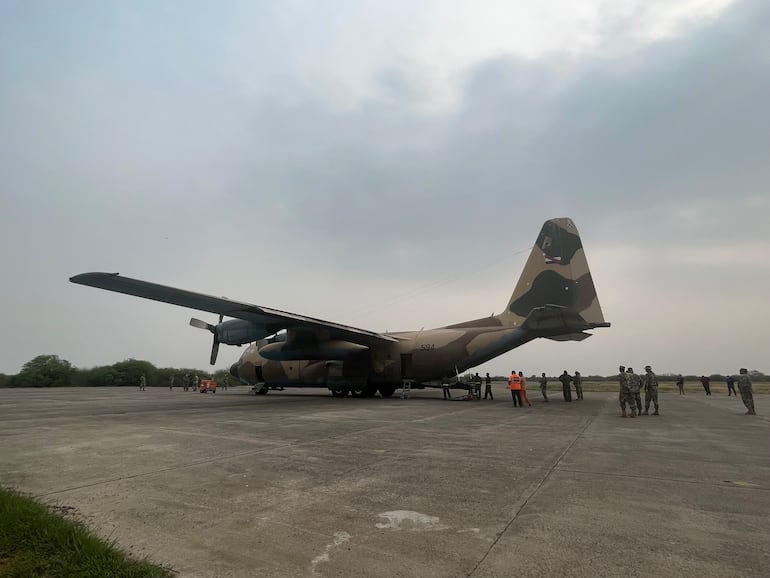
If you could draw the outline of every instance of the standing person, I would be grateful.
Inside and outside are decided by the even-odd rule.
[[[520,378],[521,386],[521,391],[522,401],[527,404],[528,407],[531,407],[531,402],[528,400],[526,388],[526,380],[524,376],[523,377],[523,372],[519,371],[518,374]]]
[[[491,385],[492,381],[489,373],[487,371],[485,379],[485,390],[484,399],[486,400],[488,395],[491,400],[493,400],[494,399],[492,393]]]
[[[740,391],[743,403],[747,408],[746,415],[756,415],[753,397],[752,384],[749,378],[747,368],[740,368],[740,373],[737,379],[738,387]]]
[[[627,417],[626,408],[626,404],[628,404],[630,411],[630,417],[636,417],[635,404],[634,397],[629,388],[628,379],[628,375],[625,370],[625,366],[619,365],[619,384],[620,388],[619,395],[619,401],[622,412],[621,417]]]
[[[645,406],[644,415],[648,415],[651,400],[654,404],[655,410],[652,415],[659,415],[658,394],[658,381],[656,376],[649,365],[645,367],[644,385],[645,395]]]
[[[704,389],[706,396],[710,396],[711,395],[710,386],[710,378],[704,375],[705,376],[702,376],[700,380]]]
[[[222,381],[222,385],[225,391],[226,390],[228,389],[229,381],[229,377],[228,375],[224,375]]]
[[[575,371],[573,379],[573,383],[575,388],[576,398],[578,400],[583,400],[582,379],[581,375],[579,371]]]
[[[482,380],[477,371],[473,377],[472,382],[473,380],[473,385],[474,395],[476,400],[481,400],[481,395],[480,393]]]
[[[513,401],[513,406],[516,407],[517,405],[522,408],[521,389],[521,382],[519,376],[514,369],[511,374],[509,381],[509,385]]]
[[[679,373],[676,380],[676,384],[679,390],[679,395],[684,395],[684,383],[683,376]]]
[[[443,399],[445,400],[449,399],[450,401],[452,398],[450,390],[450,384],[448,380],[443,380],[442,385]]]
[[[540,379],[539,380],[541,393],[543,397],[545,402],[549,402],[547,395],[547,378],[545,372],[543,372]]]
[[[172,391],[174,386],[175,378],[176,377],[172,374],[169,379],[169,390]]]
[[[737,398],[737,393],[735,389],[735,378],[732,376],[727,376],[726,378],[726,382],[728,390],[728,396],[735,395]]]
[[[642,384],[640,376],[634,373],[632,367],[627,367],[627,379],[629,390],[634,399],[635,406],[638,415],[641,415],[641,384]]]
[[[195,374],[192,381],[193,391],[198,391],[199,389],[199,375]]]
[[[572,402],[570,384],[572,379],[565,369],[562,374],[559,378],[562,384],[563,388],[563,396],[565,402]]]
[[[140,375],[139,386],[140,391],[145,391],[146,389],[146,378],[144,374]]]
[[[190,377],[189,373],[185,373],[183,377],[183,388],[184,392],[189,390],[190,382]]]

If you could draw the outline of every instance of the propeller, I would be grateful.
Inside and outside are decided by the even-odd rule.
[[[201,320],[195,318],[191,318],[190,323],[191,326],[201,329],[205,329],[209,331],[213,334],[213,341],[210,359],[210,365],[215,365],[218,353],[219,345],[220,344],[217,330],[217,326],[213,325]],[[220,314],[218,323],[221,324],[223,319],[223,314]]]

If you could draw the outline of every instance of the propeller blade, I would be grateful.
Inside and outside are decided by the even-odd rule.
[[[212,347],[210,361],[210,365],[215,365],[218,353],[219,346],[219,342],[216,336],[216,334],[214,340]]]
[[[194,327],[207,330],[213,333],[217,332],[216,331],[216,326],[210,324],[204,321],[195,318],[191,318],[189,324]]]

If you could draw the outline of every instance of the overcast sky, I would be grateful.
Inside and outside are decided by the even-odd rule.
[[[188,326],[191,315],[215,322],[215,316],[72,284],[68,277],[86,271],[108,271],[379,331],[437,327],[502,311],[544,220],[571,216],[580,230],[605,317],[613,325],[581,343],[538,340],[479,367],[477,371],[611,374],[619,363],[681,373],[735,372],[742,366],[769,372],[770,316],[770,4],[764,0],[419,1],[145,2],[7,1],[0,10],[0,295],[3,326],[0,373],[15,373],[36,354],[56,353],[79,367],[110,364],[132,356],[163,366],[207,367],[211,335]],[[218,367],[236,362],[241,349],[222,347]]]

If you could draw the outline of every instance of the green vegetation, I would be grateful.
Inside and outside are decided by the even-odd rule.
[[[194,368],[157,368],[150,362],[131,358],[106,366],[99,366],[91,368],[77,368],[55,355],[40,355],[25,364],[17,375],[0,374],[0,387],[45,387],[68,386],[80,387],[123,386],[138,387],[140,376],[144,374],[149,387],[168,387],[171,375],[175,376],[175,387],[181,387],[184,374],[198,375],[200,379],[213,379],[221,384],[226,377],[232,386],[237,385],[238,380],[231,377],[225,368],[212,373]],[[584,390],[589,391],[613,391],[617,384],[616,373],[608,376],[590,375],[583,375]],[[754,391],[758,393],[766,393],[761,384],[770,381],[770,376],[756,370],[750,370],[749,375],[754,385]],[[677,376],[673,374],[657,374],[661,391],[676,391],[675,382]],[[691,388],[700,389],[700,375],[684,375],[687,391]],[[720,374],[709,374],[713,388],[725,383],[725,376]],[[537,381],[539,375],[532,375],[527,377],[531,388]],[[493,381],[507,381],[507,376],[492,376]],[[549,384],[558,383],[558,376],[548,376]],[[470,379],[471,374],[467,374],[464,379]]]
[[[212,373],[193,368],[157,368],[147,360],[127,359],[111,365],[80,369],[73,366],[67,361],[60,358],[56,355],[40,355],[25,364],[17,375],[0,374],[0,387],[50,387],[73,386],[77,387],[124,386],[138,387],[141,374],[146,376],[148,386],[168,387],[171,375],[175,376],[175,387],[181,387],[184,374],[197,375],[202,379],[212,378],[221,383],[225,377],[229,377],[231,386],[237,382],[225,368]]]
[[[131,578],[136,577],[169,577],[174,575],[171,570],[142,561],[132,560],[115,546],[95,537],[80,523],[64,519],[52,512],[50,508],[16,492],[0,487],[0,578],[23,577],[88,577],[101,578],[106,576]]]
[[[40,355],[24,364],[19,374],[13,377],[13,385],[19,387],[36,387],[67,386],[76,369],[67,361],[60,359],[57,355]]]

